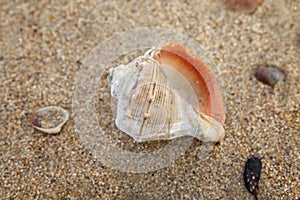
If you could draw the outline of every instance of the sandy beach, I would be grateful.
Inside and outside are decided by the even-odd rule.
[[[121,199],[125,200],[138,199],[254,199],[244,185],[243,174],[245,163],[255,152],[262,156],[262,172],[259,184],[258,199],[270,200],[274,199],[293,200],[300,199],[300,0],[265,0],[254,13],[249,14],[237,11],[227,10],[222,0],[152,1],[123,1],[119,0],[107,1],[100,0],[78,1],[49,0],[39,1],[16,1],[0,0],[0,114],[0,199]],[[130,137],[112,128],[110,101],[106,80],[109,67],[128,62],[145,51],[141,50],[129,53],[105,66],[107,70],[101,75],[97,70],[92,76],[101,78],[94,94],[96,113],[95,118],[106,132],[107,141],[129,152],[150,152],[189,140],[190,144],[176,159],[163,158],[167,165],[158,169],[136,174],[134,162],[127,170],[118,170],[119,163],[112,163],[116,168],[111,167],[102,160],[110,161],[115,155],[98,154],[97,147],[104,139],[98,135],[88,135],[93,129],[88,128],[92,123],[80,121],[80,116],[86,114],[87,110],[78,110],[74,109],[78,87],[87,90],[93,86],[83,84],[85,80],[78,80],[78,76],[89,64],[91,52],[101,43],[111,45],[112,37],[140,28],[147,31],[149,27],[171,29],[194,40],[198,44],[204,47],[208,57],[214,64],[214,70],[220,83],[226,109],[225,138],[221,144],[216,144],[206,157],[199,156],[203,146],[199,140],[185,138],[174,141],[160,141],[137,143]],[[70,118],[59,134],[53,135],[41,132],[32,127],[29,120],[31,113],[37,109],[49,105],[62,107],[70,113]],[[256,69],[263,66],[274,66],[283,71],[284,76],[275,86],[271,87],[256,80],[254,74]],[[149,165],[154,160],[145,160],[145,165]],[[148,36],[135,38],[140,42]],[[119,47],[125,46],[119,42]],[[81,137],[87,135],[86,140]]]

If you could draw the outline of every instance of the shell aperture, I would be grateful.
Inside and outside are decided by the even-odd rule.
[[[110,74],[108,78],[111,88],[111,96],[117,100],[116,120],[115,121],[117,128],[131,136],[135,140],[139,142],[157,140],[168,140],[184,136],[191,136],[206,142],[218,142],[222,140],[224,135],[223,123],[210,112],[206,112],[210,107],[199,109],[206,100],[211,95],[203,94],[206,99],[199,99],[199,91],[195,90],[195,86],[191,82],[180,69],[175,68],[171,65],[166,65],[162,63],[163,57],[157,58],[162,49],[153,49],[141,56],[126,65],[120,65],[110,70]],[[205,88],[204,92],[209,91]],[[203,80],[200,80],[204,86]]]

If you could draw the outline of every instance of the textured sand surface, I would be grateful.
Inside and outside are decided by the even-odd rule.
[[[245,188],[242,175],[245,162],[250,155],[257,152],[264,157],[262,161],[263,165],[258,199],[300,199],[300,28],[300,2],[296,0],[267,0],[252,14],[245,14],[226,10],[221,0],[173,1],[97,1],[62,1],[18,1],[0,0],[0,7],[0,149],[0,199],[254,199]],[[43,106],[54,105],[63,107],[71,113],[74,90],[74,75],[80,68],[80,64],[97,44],[116,33],[142,27],[160,27],[173,29],[188,35],[205,47],[220,70],[219,75],[222,80],[227,113],[225,125],[226,136],[222,145],[216,145],[208,157],[200,159],[198,154],[202,143],[195,140],[185,153],[167,167],[154,172],[135,174],[110,169],[94,158],[89,148],[85,147],[74,129],[74,119],[70,119],[58,135],[48,135],[33,129],[29,122],[30,113]],[[257,81],[254,76],[254,70],[263,65],[274,65],[284,71],[284,79],[272,88]],[[130,150],[139,152],[139,148],[125,146]],[[123,139],[129,144],[133,141],[128,137]],[[144,150],[152,150],[151,143]],[[152,143],[156,147],[161,144]]]

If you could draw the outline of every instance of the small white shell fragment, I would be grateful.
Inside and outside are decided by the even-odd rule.
[[[63,126],[67,121],[69,118],[69,113],[64,109],[60,107],[56,106],[48,106],[39,109],[34,112],[31,116],[30,121],[33,127],[38,130],[47,133],[51,134],[55,134],[60,132]]]
[[[111,96],[117,100],[116,118],[115,122],[118,129],[131,136],[135,141],[139,142],[157,140],[169,140],[184,136],[191,136],[205,142],[217,142],[222,141],[224,134],[223,124],[214,118],[199,111],[199,100],[190,82],[180,73],[169,66],[161,65],[158,61],[153,58],[153,54],[146,52],[144,56],[140,56],[128,64],[119,66],[111,69],[108,78],[111,88]]]

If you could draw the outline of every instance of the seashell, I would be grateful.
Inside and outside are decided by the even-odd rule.
[[[268,67],[262,67],[258,68],[255,72],[255,76],[257,80],[262,82],[273,87],[275,84],[281,80],[283,76],[283,72],[275,67],[271,66],[266,66]]]
[[[247,13],[252,13],[262,4],[263,0],[223,0],[224,3],[227,8],[227,9],[235,11],[239,11]]]
[[[223,140],[224,136],[224,130],[223,126],[225,119],[225,111],[222,100],[222,96],[215,76],[199,57],[193,52],[187,48],[177,43],[169,43],[160,48],[154,48],[145,53],[146,54],[135,59],[127,65],[121,65],[110,70],[110,74],[108,80],[111,86],[111,94],[113,98],[117,99],[116,124],[117,128],[131,136],[135,140],[139,142],[155,140],[168,140],[184,136],[191,136],[206,142],[219,142]]]
[[[245,185],[248,191],[255,196],[255,199],[257,199],[258,184],[259,184],[260,177],[262,166],[261,157],[257,155],[252,156],[254,157],[248,159],[245,166],[244,175],[244,179]]]
[[[62,127],[66,123],[69,118],[69,116],[68,112],[64,109],[60,107],[54,106],[47,106],[49,107],[44,107],[37,110],[31,115],[30,120],[31,123],[34,128],[38,130],[46,133],[55,134],[60,132]]]

